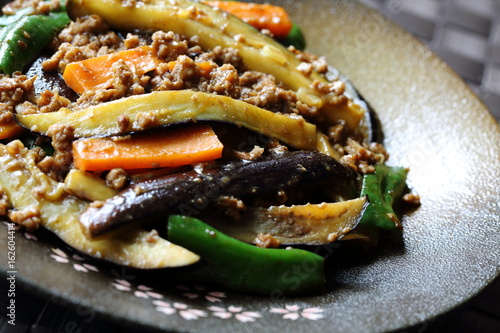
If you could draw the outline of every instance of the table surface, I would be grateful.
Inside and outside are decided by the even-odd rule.
[[[365,4],[377,10],[419,38],[461,75],[490,109],[493,115],[500,121],[500,0],[359,0]],[[16,292],[17,303],[16,326],[8,325],[6,315],[0,316],[0,332],[36,333],[55,332],[127,332],[126,328],[115,322],[110,322],[98,317],[89,322],[85,322],[70,308],[62,307],[50,299],[43,299],[18,288]],[[463,332],[492,333],[500,332],[500,278],[498,278],[478,295],[455,310],[431,321],[426,322],[404,332]],[[8,287],[5,280],[0,282],[0,295],[6,295]],[[0,312],[6,313],[6,298],[1,298]]]

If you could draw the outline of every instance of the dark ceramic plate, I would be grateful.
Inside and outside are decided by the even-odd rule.
[[[92,312],[103,313],[122,321],[162,329],[189,331],[246,332],[325,331],[387,331],[423,324],[465,302],[486,286],[500,271],[500,210],[500,128],[485,107],[461,79],[419,42],[378,14],[353,1],[310,0],[302,1],[274,1],[284,5],[306,33],[310,52],[326,56],[329,61],[347,75],[379,114],[385,133],[391,164],[411,167],[409,183],[422,197],[422,207],[404,217],[404,248],[382,253],[371,261],[340,267],[334,277],[334,290],[320,296],[297,298],[262,297],[239,294],[197,285],[163,286],[146,282],[136,275],[118,268],[110,269],[72,253],[60,244],[43,241],[43,236],[17,233],[16,244],[17,280],[34,291],[45,293],[77,308],[82,316],[91,316]],[[0,249],[7,249],[6,230],[3,226]],[[1,271],[7,271],[6,255],[1,255]]]

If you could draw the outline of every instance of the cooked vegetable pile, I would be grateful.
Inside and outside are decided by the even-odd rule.
[[[367,104],[359,98],[352,86],[322,58],[304,51],[305,38],[282,7],[229,1],[206,1],[168,0],[130,1],[108,0],[27,1],[15,0],[4,7],[0,22],[0,214],[30,231],[43,226],[79,252],[119,265],[141,269],[184,268],[178,279],[215,283],[239,291],[266,294],[277,293],[289,295],[318,293],[325,289],[325,260],[319,249],[334,242],[365,242],[370,248],[388,239],[402,242],[401,203],[418,204],[418,196],[409,193],[406,183],[407,169],[385,165],[389,156],[381,143],[373,141],[376,131]]]

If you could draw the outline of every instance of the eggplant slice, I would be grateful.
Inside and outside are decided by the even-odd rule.
[[[222,196],[228,196],[243,199],[287,190],[317,183],[335,178],[348,179],[355,179],[357,175],[354,171],[332,158],[321,153],[310,151],[297,151],[288,153],[270,155],[251,161],[242,160],[229,162],[199,173],[195,170],[166,176],[152,180],[140,182],[126,189],[99,205],[91,205],[80,217],[80,222],[87,237],[94,238],[133,222],[145,221],[164,214],[179,213],[186,215],[192,215],[200,212]]]

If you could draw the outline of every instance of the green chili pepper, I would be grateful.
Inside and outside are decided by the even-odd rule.
[[[360,230],[369,234],[369,236],[378,238],[380,229],[389,231],[394,240],[400,241],[402,236],[402,225],[396,212],[406,188],[406,183],[407,169],[400,167],[392,167],[380,164],[375,167],[375,172],[364,176],[362,185],[361,196],[367,195],[370,202],[359,224]]]
[[[297,49],[300,50],[304,50],[306,46],[306,40],[300,28],[297,24],[293,23],[292,24],[292,28],[287,37],[280,39],[278,39],[279,42],[285,46],[293,46]]]
[[[49,15],[27,15],[2,28],[0,35],[0,71],[10,75],[16,71],[22,71],[23,67],[35,58],[36,56],[49,42],[70,20],[65,11],[61,11],[47,14]]]
[[[12,15],[8,15],[0,16],[0,27],[4,27],[15,23],[21,19],[23,17],[32,13],[33,13],[34,9],[31,7],[27,7],[18,10]]]
[[[292,295],[317,293],[323,290],[325,282],[323,257],[308,251],[297,249],[275,249],[261,248],[239,241],[224,234],[197,219],[179,215],[171,215],[168,221],[168,239],[174,243],[184,247],[200,255],[207,262],[204,266],[186,276],[187,279],[217,284],[227,288],[239,291],[264,294],[274,297],[280,297],[284,295]]]

